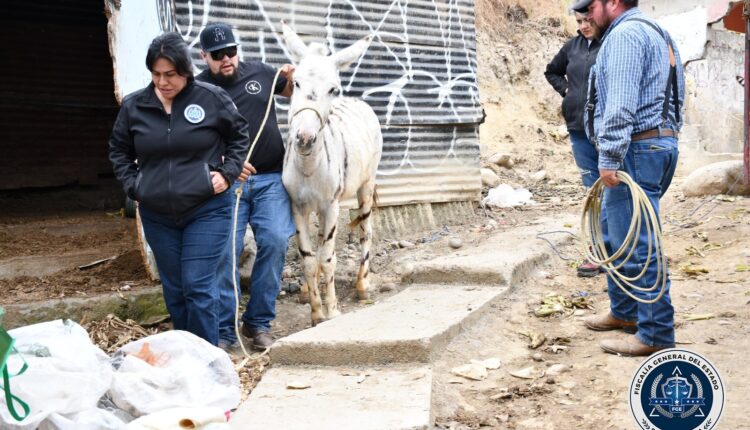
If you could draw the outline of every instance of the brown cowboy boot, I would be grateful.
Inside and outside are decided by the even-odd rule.
[[[632,335],[623,340],[619,339],[605,339],[600,343],[600,347],[606,352],[628,357],[635,356],[649,356],[658,351],[666,348],[667,347],[654,346],[650,346],[643,343],[634,335]]]
[[[624,331],[631,334],[637,331],[636,322],[630,322],[617,319],[609,312],[604,315],[595,315],[587,317],[583,320],[586,327],[592,330],[599,331],[606,331],[622,329]]]

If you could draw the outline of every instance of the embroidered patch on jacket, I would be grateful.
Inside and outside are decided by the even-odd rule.
[[[259,82],[254,80],[251,80],[246,83],[245,87],[246,91],[250,94],[257,94],[261,92],[262,88]]]
[[[185,108],[184,115],[187,120],[192,123],[195,124],[199,123],[204,120],[205,116],[205,112],[203,108],[199,105],[195,104],[191,104]]]

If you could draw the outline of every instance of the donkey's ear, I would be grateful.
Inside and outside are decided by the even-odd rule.
[[[332,57],[338,69],[341,70],[345,69],[360,57],[366,50],[371,42],[373,37],[372,35],[368,35],[350,46],[332,55]]]
[[[292,57],[292,62],[297,63],[305,55],[307,48],[306,44],[302,40],[286,23],[285,21],[282,21],[282,32],[284,44]]]

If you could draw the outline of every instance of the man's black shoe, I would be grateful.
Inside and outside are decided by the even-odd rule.
[[[241,334],[246,337],[252,339],[252,348],[259,350],[265,350],[271,347],[274,343],[273,339],[268,331],[262,331],[243,323],[241,330]]]

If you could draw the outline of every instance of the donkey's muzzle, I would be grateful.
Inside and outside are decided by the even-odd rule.
[[[316,140],[316,135],[307,133],[298,132],[296,136],[296,144],[299,152],[304,153],[310,153],[314,144]]]

